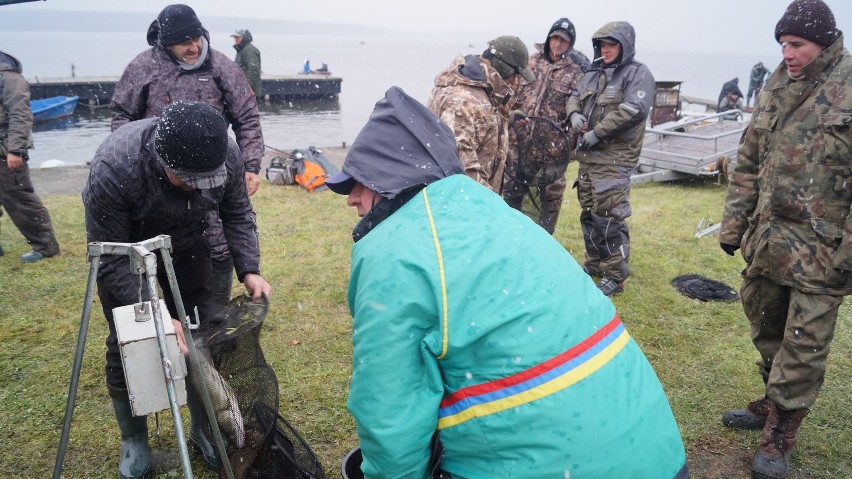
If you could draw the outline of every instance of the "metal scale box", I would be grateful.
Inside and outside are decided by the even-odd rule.
[[[141,416],[160,411],[170,409],[170,405],[163,368],[150,301],[113,308],[114,322],[133,416]],[[173,381],[178,405],[186,405],[186,389],[185,380],[187,372],[185,360],[179,349],[175,330],[164,301],[160,300],[160,308],[163,318],[163,326],[168,359],[172,366]]]

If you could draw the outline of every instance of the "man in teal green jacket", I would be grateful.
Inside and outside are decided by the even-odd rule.
[[[451,478],[686,478],[685,452],[671,409],[653,369],[623,325],[611,303],[559,243],[527,217],[507,205],[499,196],[464,175],[451,130],[426,108],[394,86],[378,104],[348,153],[341,172],[326,180],[332,191],[348,195],[347,202],[362,218],[355,228],[348,299],[353,319],[353,373],[347,406],[355,419],[363,457],[361,469],[367,478],[430,477],[431,444],[437,430],[444,449],[439,468]]]

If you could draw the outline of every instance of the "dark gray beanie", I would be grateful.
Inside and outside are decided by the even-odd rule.
[[[167,106],[158,121],[155,137],[156,153],[161,164],[176,174],[181,180],[198,189],[206,189],[220,186],[227,177],[225,162],[228,150],[228,126],[221,114],[208,104],[199,102],[178,101]]]
[[[203,28],[200,21],[191,7],[181,4],[174,4],[166,7],[162,10],[157,19],[159,26],[159,30],[158,39],[163,46],[169,46],[182,43],[188,40],[202,36],[203,32]]]
[[[840,37],[841,33],[836,26],[835,18],[830,8],[821,0],[794,0],[787,8],[784,14],[777,24],[775,30],[775,38],[780,43],[780,36],[784,34],[794,35],[816,43],[824,47],[830,46]]]

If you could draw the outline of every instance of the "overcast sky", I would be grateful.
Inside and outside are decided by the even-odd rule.
[[[549,27],[558,17],[567,16],[577,27],[579,48],[590,51],[590,37],[601,25],[614,20],[624,20],[633,24],[637,32],[637,49],[735,52],[776,53],[780,61],[780,50],[774,40],[774,26],[789,4],[788,0],[634,0],[575,1],[533,0],[514,1],[476,0],[428,0],[416,1],[394,0],[204,0],[187,3],[195,9],[202,21],[208,16],[259,18],[381,26],[405,32],[482,32],[483,36],[514,34],[529,42],[543,41]],[[154,0],[107,2],[103,0],[48,0],[2,8],[37,12],[46,9],[54,10],[151,12],[152,20],[163,7],[174,2]],[[852,46],[852,0],[825,0],[834,12],[839,27],[846,35],[846,47]]]

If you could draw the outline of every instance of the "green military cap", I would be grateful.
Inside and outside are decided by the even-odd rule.
[[[529,55],[526,47],[521,39],[515,36],[502,36],[488,42],[488,47],[487,51],[490,55],[492,65],[504,80],[515,73],[519,73],[528,81],[535,81],[535,76],[528,66]]]

